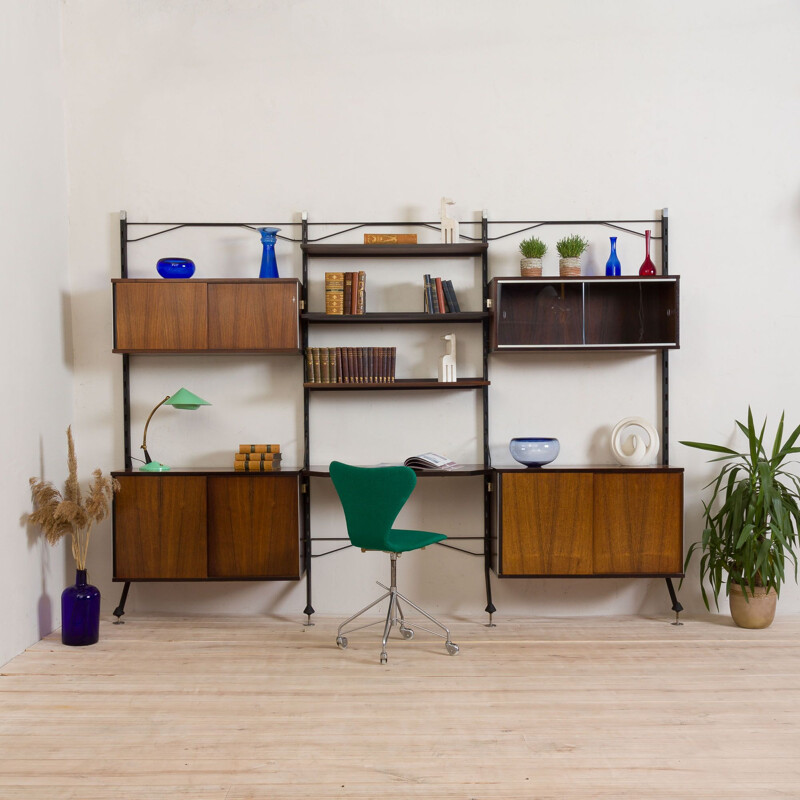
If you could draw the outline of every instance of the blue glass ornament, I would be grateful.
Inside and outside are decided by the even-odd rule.
[[[62,621],[62,641],[63,645],[80,646],[91,645],[99,640],[100,592],[96,587],[87,583],[87,571],[78,569],[76,573],[76,582],[74,586],[67,587],[62,593],[61,599]]]
[[[259,278],[279,278],[275,252],[276,235],[280,228],[266,228],[259,228],[261,235],[261,240],[263,247],[262,258]]]
[[[607,261],[605,272],[606,276],[621,276],[621,265],[617,255],[616,247],[617,237],[610,237],[611,250],[610,255]]]

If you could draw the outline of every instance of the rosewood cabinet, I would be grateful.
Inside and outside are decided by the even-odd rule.
[[[123,353],[259,352],[296,353],[300,352],[299,307],[300,282],[294,279],[210,280],[114,279],[114,352]]]
[[[500,469],[495,471],[493,521],[493,566],[499,577],[601,577],[624,576],[677,577],[682,575],[683,545],[683,469],[667,467],[621,468],[548,468],[539,469]]]
[[[130,471],[113,473],[122,485],[114,500],[113,523],[114,576],[115,581],[183,580],[243,580],[299,579],[304,571],[301,558],[302,516],[300,512],[300,471],[288,471],[277,474],[244,474],[223,470],[195,470],[155,474]]]

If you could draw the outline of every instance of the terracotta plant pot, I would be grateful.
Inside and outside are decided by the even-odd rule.
[[[522,258],[520,264],[521,276],[526,277],[538,277],[542,275],[542,258]]]
[[[576,257],[572,258],[561,258],[559,261],[559,272],[560,276],[580,276],[581,274],[580,258]]]
[[[742,587],[736,584],[730,584],[729,601],[731,615],[736,625],[743,628],[754,629],[760,629],[768,627],[773,621],[776,610],[777,596],[775,591],[769,591],[763,587],[756,587],[752,596],[748,587],[744,589],[748,595],[747,599],[743,596]]]

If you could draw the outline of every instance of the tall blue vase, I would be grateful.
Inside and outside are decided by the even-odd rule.
[[[606,264],[605,272],[606,276],[621,276],[621,265],[617,255],[616,247],[617,237],[610,237],[611,249],[610,255]]]
[[[99,590],[94,586],[87,583],[87,571],[78,569],[76,573],[76,582],[74,586],[67,587],[62,593],[61,600],[62,622],[62,641],[63,645],[80,646],[90,645],[97,642],[99,638],[99,624],[101,595]]]
[[[261,240],[263,247],[262,257],[259,278],[279,278],[275,252],[276,235],[280,228],[260,228]]]

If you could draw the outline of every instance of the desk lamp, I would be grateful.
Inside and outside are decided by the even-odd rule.
[[[155,406],[148,417],[144,428],[142,448],[144,452],[145,464],[139,468],[143,471],[154,472],[169,471],[170,466],[152,460],[148,452],[146,443],[147,429],[152,418],[158,408],[165,404],[183,410],[196,410],[202,405],[212,405],[183,387],[172,396],[168,395]]]

